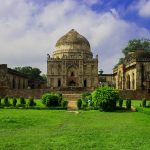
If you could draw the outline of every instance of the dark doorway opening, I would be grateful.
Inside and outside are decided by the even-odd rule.
[[[72,79],[69,83],[69,86],[75,86],[76,84]]]
[[[15,79],[13,77],[13,89],[17,88],[15,86]]]
[[[61,80],[59,78],[58,83],[58,87],[62,86],[61,85]]]
[[[87,87],[87,80],[84,80],[84,87]]]
[[[74,72],[71,72],[71,76],[74,76]]]

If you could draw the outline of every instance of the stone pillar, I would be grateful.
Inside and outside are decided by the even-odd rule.
[[[144,68],[143,64],[142,64],[138,62],[137,61],[136,68],[136,89],[139,90],[143,90],[143,76]]]

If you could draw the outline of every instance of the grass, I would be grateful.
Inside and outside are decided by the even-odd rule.
[[[0,149],[3,150],[67,150],[88,150],[86,149],[95,150],[149,150],[150,146],[150,116],[144,113],[136,112],[127,112],[121,113],[113,112],[115,113],[110,113],[95,111],[82,111],[78,114],[73,113],[65,111],[51,110],[28,110],[4,109],[0,109]]]

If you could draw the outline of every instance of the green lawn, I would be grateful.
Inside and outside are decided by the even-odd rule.
[[[65,111],[51,110],[36,110],[0,109],[0,150],[58,150],[85,150],[89,149],[94,150],[150,150],[150,115],[138,112],[124,112],[120,113],[118,112],[110,113],[95,111],[83,111],[78,114],[73,113]]]

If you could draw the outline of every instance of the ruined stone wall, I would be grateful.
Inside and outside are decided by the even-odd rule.
[[[27,98],[32,97],[37,98],[41,98],[41,96],[45,93],[51,91],[47,89],[7,89],[5,93],[5,95],[9,96],[10,97],[22,97],[20,96]]]
[[[136,99],[134,100],[142,100],[140,99],[145,98],[149,100],[150,100],[150,93],[148,91],[144,91],[138,90],[139,91],[135,90],[137,91],[133,90],[122,90],[124,91],[119,91],[120,96],[125,99],[127,98],[131,98],[132,100]]]

